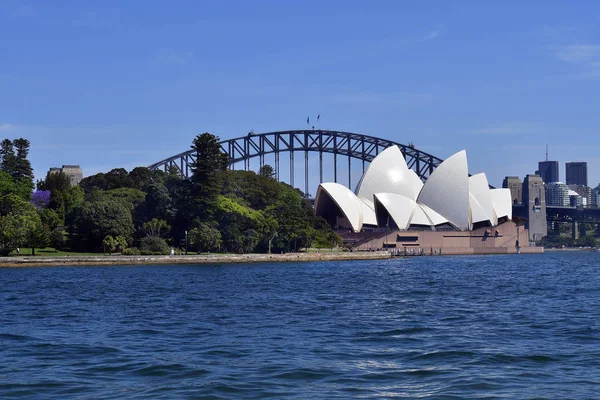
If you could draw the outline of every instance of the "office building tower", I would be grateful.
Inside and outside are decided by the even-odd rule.
[[[570,162],[566,164],[566,185],[579,185],[588,186],[587,175],[587,162]]]
[[[546,184],[553,182],[559,182],[559,165],[558,161],[542,161],[538,163],[538,174]]]

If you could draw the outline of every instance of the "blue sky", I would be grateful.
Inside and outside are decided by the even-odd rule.
[[[80,163],[86,175],[121,167],[145,166],[188,149],[194,135],[207,131],[226,139],[244,135],[251,129],[257,132],[306,128],[306,117],[321,114],[320,128],[363,133],[408,143],[442,158],[466,148],[471,173],[486,172],[492,185],[500,186],[503,176],[533,174],[549,143],[551,159],[560,161],[563,181],[565,161],[588,161],[590,186],[600,183],[600,116],[598,99],[600,86],[600,2],[538,2],[384,1],[95,1],[34,1],[0,0],[0,138],[26,137],[32,142],[31,159],[37,177],[43,177],[48,167]]]

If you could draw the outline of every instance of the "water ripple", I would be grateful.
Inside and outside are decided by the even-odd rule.
[[[368,398],[595,398],[600,391],[600,283],[598,253],[555,253],[537,256],[431,257],[382,261],[218,266],[24,268],[0,270],[0,398],[169,399],[173,398],[254,399],[262,398],[323,399]]]

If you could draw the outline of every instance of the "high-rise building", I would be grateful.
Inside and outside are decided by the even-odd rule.
[[[553,182],[559,182],[559,161],[542,161],[538,163],[538,174],[546,184]]]
[[[579,185],[588,186],[587,173],[587,162],[570,162],[566,164],[566,185]]]
[[[511,198],[512,204],[522,204],[522,183],[519,177],[515,176],[506,176],[503,181],[502,187],[510,189],[511,194]]]
[[[552,182],[546,185],[548,200],[547,206],[566,207],[570,207],[569,187],[565,184],[561,182]]]
[[[83,179],[82,170],[79,165],[64,165],[60,168],[54,167],[49,169],[49,173],[57,173],[61,172],[65,174],[69,178],[71,186],[75,186],[79,184],[79,182]]]

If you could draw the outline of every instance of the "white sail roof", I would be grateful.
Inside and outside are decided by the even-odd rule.
[[[437,167],[426,181],[418,197],[418,203],[423,204],[434,210],[449,221],[452,225],[461,230],[467,230],[471,229],[469,206],[469,189],[468,170],[466,154],[464,150],[455,154],[448,158]]]
[[[419,204],[419,206],[425,214],[427,218],[431,221],[431,224],[435,226],[441,224],[448,223],[449,221],[441,215],[432,209],[427,206],[423,204]]]
[[[411,199],[415,199],[417,195],[415,192],[413,178],[410,176],[409,171],[401,151],[397,146],[391,146],[384,150],[372,160],[357,187],[356,192],[358,196],[368,199],[372,199],[374,194],[383,192],[400,194]]]
[[[489,221],[489,216],[471,193],[469,193],[470,220],[472,224],[480,222]]]
[[[360,203],[363,216],[363,224],[372,225],[377,226],[377,220],[373,201],[366,199],[362,197],[357,197]]]
[[[427,215],[427,214],[424,210],[421,205],[417,204],[417,205],[414,211],[413,216],[411,220],[411,225],[418,225],[431,226],[435,225],[433,223]]]
[[[320,184],[318,188],[315,200],[315,208],[318,214],[320,202],[322,201],[323,196],[328,196],[339,208],[347,219],[354,231],[358,232],[362,229],[363,221],[363,215],[361,203],[353,192],[341,184],[329,182]]]
[[[470,200],[472,213],[472,222],[474,223],[488,221],[494,226],[497,225],[497,219],[492,202],[492,197],[486,175],[483,172],[469,177],[469,190],[472,197]],[[473,203],[473,199],[477,203],[477,207]],[[479,211],[475,210],[479,205]],[[477,211],[481,214],[476,214]]]
[[[512,197],[510,191],[511,190],[507,188],[490,189],[492,199],[493,207],[498,218],[506,217],[510,220],[512,220]]]
[[[400,230],[406,230],[410,225],[414,210],[417,206],[415,201],[407,197],[393,193],[379,193],[374,195],[374,199],[383,206],[394,221]]]
[[[414,170],[410,169],[408,170],[409,178],[409,179],[412,183],[414,197],[413,195],[413,200],[417,200],[417,198],[424,184],[423,183]]]

